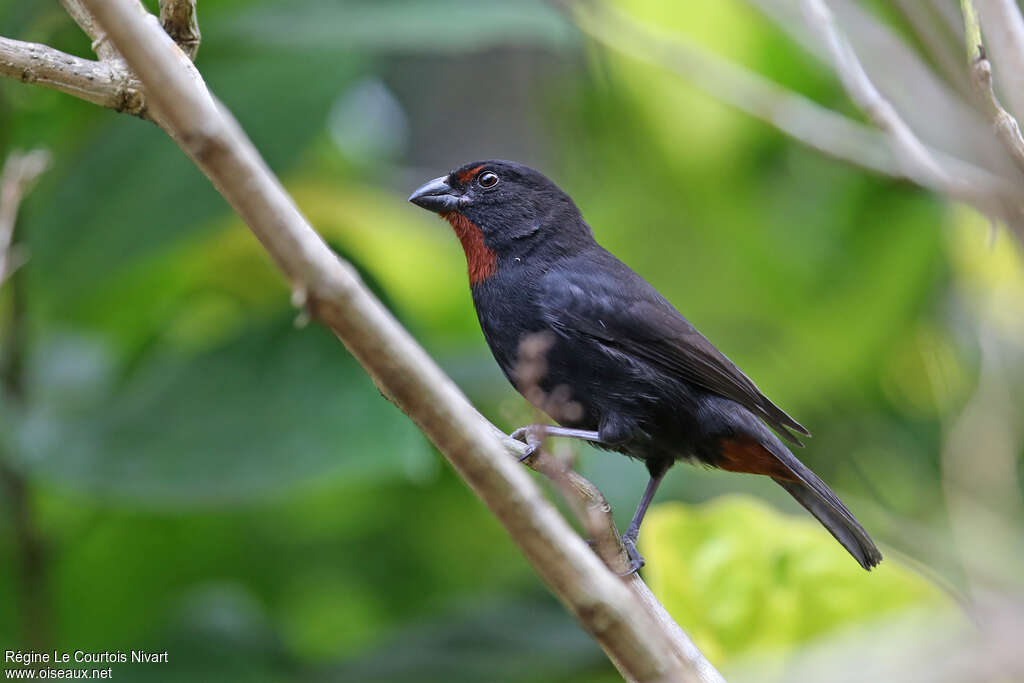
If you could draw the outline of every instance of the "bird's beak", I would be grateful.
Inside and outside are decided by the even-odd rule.
[[[459,198],[448,183],[446,177],[442,176],[429,181],[414,191],[407,200],[422,208],[438,213],[443,213],[458,210]]]

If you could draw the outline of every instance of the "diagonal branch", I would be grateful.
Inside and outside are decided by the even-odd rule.
[[[371,374],[380,389],[418,424],[506,527],[537,572],[594,637],[629,681],[718,681],[722,680],[689,641],[680,646],[680,630],[649,595],[636,592],[607,569],[546,499],[494,433],[495,428],[478,414],[454,385],[362,283],[351,266],[337,258],[307,222],[232,117],[215,100],[190,61],[161,28],[155,17],[140,10],[139,0],[61,0],[94,41],[94,48],[105,62],[122,56],[145,87],[151,117],[176,141],[245,220],[291,282],[297,301],[330,327]]]
[[[555,483],[580,520],[594,550],[607,566],[621,575],[629,568],[629,560],[613,517],[611,507],[600,490],[590,481],[543,450],[539,449],[524,462],[531,468],[545,475]],[[726,683],[721,675],[708,661],[689,637],[671,617],[638,573],[633,573],[626,580],[642,604],[670,636],[672,651],[683,661],[689,662],[696,670],[702,683]],[[521,442],[510,439],[495,428],[496,435],[504,439],[508,448],[517,453],[525,453],[525,445]]]

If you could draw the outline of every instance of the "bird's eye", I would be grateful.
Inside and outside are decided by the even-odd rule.
[[[481,186],[485,188],[490,188],[497,184],[499,179],[495,173],[489,171],[483,173],[478,177],[478,181]]]

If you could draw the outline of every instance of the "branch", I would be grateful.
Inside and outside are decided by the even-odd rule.
[[[29,484],[24,474],[10,463],[2,443],[0,443],[0,484],[7,509],[17,554],[16,593],[24,646],[41,650],[52,646],[53,606],[49,589],[50,569],[48,545],[36,518]],[[8,157],[0,174],[0,284],[21,265],[24,257],[18,253],[14,239],[19,209],[22,201],[49,164],[49,154],[41,149],[22,154],[15,152]],[[25,400],[25,346],[27,338],[24,287],[20,275],[12,278],[9,302],[0,328],[5,330],[5,344],[0,353],[0,392],[3,398],[23,409]]]
[[[917,144],[936,172],[928,173],[907,163],[900,147],[889,143],[893,137],[852,120],[766,78],[687,43],[675,36],[643,24],[604,2],[579,2],[551,0],[559,10],[573,9],[572,18],[582,31],[604,45],[636,59],[670,69],[714,97],[772,125],[789,136],[825,154],[892,177],[904,178],[938,192],[966,201],[984,213],[1003,218],[1024,242],[1024,205],[1015,186],[1004,178],[963,160]],[[898,122],[899,117],[888,103],[881,100]],[[881,99],[876,89],[864,75],[870,90]],[[915,141],[912,133],[903,123],[903,127]]]
[[[199,28],[196,10],[196,0],[160,0],[160,22],[165,31],[191,60],[195,60],[201,41],[201,33]]]
[[[140,84],[114,62],[88,60],[64,53],[47,46],[0,37],[0,75],[27,83],[33,83],[63,92],[103,107],[146,118],[146,107]]]
[[[16,221],[22,199],[31,189],[37,179],[48,167],[50,158],[49,153],[43,150],[35,150],[24,154],[16,152],[11,154],[6,161],[0,174],[0,284],[24,262],[24,256],[17,253],[17,245],[13,244]]]
[[[86,8],[80,0],[60,0],[61,4],[65,10],[93,42],[91,47],[102,62],[122,62],[121,58],[112,44],[107,41],[106,36],[100,28],[91,12]]]
[[[629,568],[629,560],[613,517],[611,507],[599,489],[587,479],[550,455],[543,449],[538,449],[524,463],[544,475],[555,483],[582,523],[592,548],[612,571],[622,574]],[[626,580],[645,608],[668,634],[673,652],[697,671],[700,681],[707,683],[725,683],[724,679],[703,655],[690,638],[671,617],[638,573],[633,573]],[[521,454],[525,452],[525,444],[508,438],[495,428],[498,436],[504,438],[509,449]]]
[[[1003,191],[997,195],[949,173],[940,165],[933,154],[917,137],[891,104],[878,90],[867,74],[852,47],[836,26],[832,13],[823,0],[803,0],[803,9],[808,25],[826,45],[832,58],[834,67],[850,97],[887,136],[898,163],[907,177],[924,186],[935,188],[953,198],[971,203],[986,214],[1000,216],[1024,238],[1024,218],[1019,201]]]
[[[897,0],[896,4],[899,10],[949,83],[962,95],[967,95],[969,87],[961,64],[958,60],[952,33],[945,29],[949,29],[941,19],[936,23],[933,9],[923,0]]]
[[[875,130],[824,107],[757,74],[682,40],[677,36],[642,24],[624,12],[606,3],[569,3],[574,10],[572,18],[582,31],[605,46],[638,60],[667,68],[691,82],[703,91],[750,115],[769,123],[788,135],[825,154],[889,176],[902,176],[883,139]]]
[[[815,31],[826,45],[832,58],[834,67],[850,97],[889,137],[891,146],[896,154],[897,162],[908,176],[921,179],[923,185],[952,186],[953,182],[891,105],[880,93],[870,79],[846,38],[839,32],[831,12],[822,0],[804,0],[803,5],[805,16],[811,29]]]
[[[1009,101],[1011,111],[1019,117],[1024,115],[1024,20],[1014,0],[978,0],[977,5],[979,11],[981,26],[988,41],[991,55],[1000,69],[999,74],[1004,93]]]
[[[543,495],[495,435],[493,426],[481,417],[431,359],[359,280],[352,266],[338,259],[309,225],[229,113],[215,102],[198,73],[151,15],[139,12],[136,0],[81,0],[80,7],[97,20],[87,31],[101,27],[147,90],[154,120],[173,137],[249,225],[293,285],[295,300],[328,325],[370,373],[381,390],[415,421],[501,521],[542,578],[601,645],[628,681],[666,680],[709,681],[706,668],[701,672],[676,652],[673,633],[646,608],[642,599],[604,566]],[[94,41],[105,35],[96,31]]]
[[[1024,140],[1017,120],[1003,108],[994,91],[992,76],[992,67],[983,45],[980,25],[977,13],[971,0],[961,0],[961,7],[964,20],[966,50],[972,85],[992,123],[995,134],[1006,148],[1017,167],[1024,171]]]

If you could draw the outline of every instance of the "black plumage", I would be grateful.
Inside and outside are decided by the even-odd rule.
[[[637,569],[642,563],[634,545],[644,513],[666,471],[676,460],[689,460],[724,469],[771,476],[821,522],[865,569],[876,565],[882,557],[870,538],[835,494],[791,453],[774,432],[800,446],[796,433],[810,435],[805,428],[768,399],[744,373],[702,335],[646,281],[598,244],[573,201],[545,176],[519,163],[495,160],[471,163],[418,189],[409,200],[450,220],[467,255],[473,300],[486,341],[508,380],[565,429],[550,428],[550,433],[585,437],[600,447],[643,460],[652,478],[624,539]],[[542,345],[541,372],[524,372],[524,343],[534,339]]]

